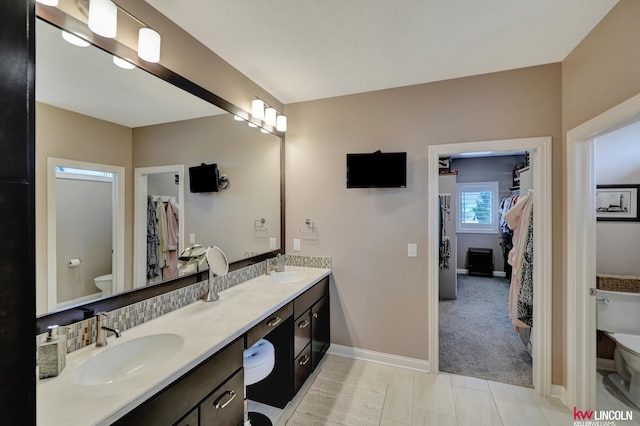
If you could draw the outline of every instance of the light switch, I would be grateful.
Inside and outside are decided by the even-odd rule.
[[[276,238],[270,238],[269,241],[269,248],[272,249],[276,249]]]
[[[409,243],[408,245],[407,252],[408,257],[417,257],[417,244],[413,243]]]
[[[195,244],[196,242],[196,238],[195,233],[190,233],[189,236],[189,241],[191,244]]]
[[[301,249],[301,240],[299,239],[293,239],[293,250],[296,251],[300,251]]]

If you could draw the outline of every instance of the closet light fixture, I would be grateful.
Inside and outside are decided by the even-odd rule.
[[[43,4],[44,5],[51,6],[55,7],[58,6],[58,0],[35,0],[39,3]]]
[[[91,0],[89,4],[88,23],[89,28],[95,33],[106,38],[115,38],[117,31],[117,16],[118,8],[111,0]]]
[[[73,45],[80,47],[87,47],[91,44],[88,41],[81,37],[77,35],[63,30],[61,33],[64,40]]]
[[[129,70],[137,67],[132,63],[124,59],[114,55],[113,58],[113,63],[117,66],[121,68]]]
[[[147,27],[139,29],[138,46],[138,56],[142,59],[148,62],[155,63],[159,62],[160,56],[160,52],[161,38],[159,33],[152,29]]]

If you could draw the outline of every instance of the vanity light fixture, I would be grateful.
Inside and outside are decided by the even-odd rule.
[[[114,55],[113,58],[113,63],[117,66],[121,68],[129,70],[137,67],[132,63],[124,59]]]
[[[51,6],[55,7],[58,6],[58,0],[35,0],[39,3],[43,4],[44,5]]]
[[[245,119],[239,116],[234,114],[233,117],[235,121],[245,121]]]
[[[91,44],[88,41],[81,37],[77,35],[63,30],[61,33],[63,39],[73,45],[80,47],[87,47]]]
[[[264,134],[270,133],[269,131],[263,128],[260,129],[261,133],[266,133]]]
[[[161,38],[159,33],[152,29],[147,27],[144,27],[139,30],[138,45],[138,56],[142,59],[148,62],[155,63],[159,62],[160,56],[160,52]]]
[[[118,7],[110,0],[91,0],[89,4],[88,23],[89,28],[95,33],[106,38],[115,38],[117,31],[117,17]]]
[[[253,128],[258,127],[255,123],[248,121],[248,126]]]
[[[252,116],[257,119],[262,120],[268,125],[276,128],[277,131],[283,132],[287,130],[287,118],[284,114],[279,114],[275,108],[265,103],[262,99],[257,98],[252,101]]]

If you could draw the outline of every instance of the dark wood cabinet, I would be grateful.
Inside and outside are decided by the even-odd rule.
[[[329,294],[327,293],[311,308],[312,334],[311,344],[312,346],[312,357],[313,369],[315,369],[326,352],[330,344],[330,325]]]
[[[200,426],[206,426],[238,425],[244,421],[244,375],[239,371],[209,396],[205,401],[200,404]]]
[[[489,248],[468,248],[468,271],[469,275],[482,276],[486,276],[490,277],[493,276],[493,250]]]

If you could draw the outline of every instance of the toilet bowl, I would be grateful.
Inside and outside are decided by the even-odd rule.
[[[636,407],[640,407],[640,293],[631,293],[597,290],[596,298],[597,302],[597,329],[605,332],[616,344],[614,352],[614,360],[617,372],[609,375],[609,379]]]
[[[102,291],[102,297],[110,296],[112,293],[112,274],[106,274],[95,278],[94,281],[95,285]]]

